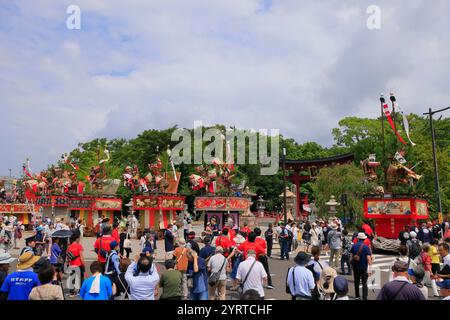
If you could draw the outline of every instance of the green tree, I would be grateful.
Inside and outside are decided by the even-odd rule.
[[[331,195],[335,196],[338,202],[342,194],[347,194],[347,212],[353,212],[356,221],[360,221],[362,217],[363,207],[363,194],[367,193],[374,188],[374,185],[369,183],[364,183],[364,174],[361,169],[352,164],[345,165],[341,165],[321,169],[317,178],[312,187],[316,200],[316,204],[320,216],[328,217],[328,207],[324,204],[329,201]],[[338,211],[341,216],[343,213],[343,207],[339,205]]]

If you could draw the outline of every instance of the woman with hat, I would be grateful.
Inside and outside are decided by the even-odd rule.
[[[12,256],[8,253],[0,253],[0,289],[4,281],[8,274],[10,265],[15,259],[11,257]]]
[[[16,271],[8,275],[5,279],[0,290],[1,294],[1,299],[16,300],[29,300],[29,295],[33,288],[41,284],[40,283],[37,274],[33,270],[33,266],[40,258],[39,256],[35,256],[32,252],[27,251],[20,256]]]
[[[337,275],[337,273],[334,268],[329,267],[327,267],[322,270],[318,284],[318,289],[320,298],[318,299],[323,300],[333,300],[335,295],[334,287],[333,282]]]

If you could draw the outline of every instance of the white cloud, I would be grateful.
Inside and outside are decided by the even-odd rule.
[[[450,9],[450,3],[444,0],[433,1],[433,6],[418,0],[403,2],[381,1],[272,1],[268,7],[257,0],[209,1],[205,0],[179,1],[106,1],[78,0],[82,15],[81,31],[65,29],[66,7],[73,2],[43,0],[35,3],[23,0],[0,6],[0,91],[3,132],[13,133],[10,138],[0,140],[0,150],[9,150],[1,159],[0,174],[10,167],[18,167],[26,156],[31,155],[36,168],[56,160],[55,155],[71,150],[80,142],[99,136],[114,137],[132,137],[147,128],[165,128],[177,124],[182,127],[192,127],[195,120],[254,128],[279,128],[282,133],[303,142],[311,140],[330,145],[332,141],[331,130],[342,117],[351,115],[375,117],[379,115],[378,94],[394,90],[405,111],[421,113],[430,105],[440,106],[450,101],[449,84],[450,23],[444,14]],[[382,30],[368,31],[366,9],[369,4],[378,4],[382,10]]]

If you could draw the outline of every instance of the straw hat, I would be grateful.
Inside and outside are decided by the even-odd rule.
[[[327,268],[324,268],[321,274],[318,286],[323,292],[328,293],[334,293],[334,284],[333,284],[335,277],[336,279],[337,274],[336,270],[330,267],[325,267]]]
[[[26,252],[24,252],[19,258],[19,262],[17,266],[17,269],[20,270],[24,270],[32,267],[40,258],[39,256],[35,256],[32,252],[28,251]]]

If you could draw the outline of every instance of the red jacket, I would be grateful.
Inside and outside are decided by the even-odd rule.
[[[367,236],[372,237],[373,235],[373,231],[371,227],[369,227],[371,226],[367,224],[363,224],[362,227],[367,235]]]
[[[229,248],[234,246],[233,242],[226,236],[220,235],[222,236],[217,237],[217,238],[215,243],[217,248],[217,246],[221,246],[224,250],[225,251],[227,251]],[[225,254],[223,255],[228,256],[229,251]]]
[[[242,252],[243,252],[244,258],[245,259],[247,258],[247,254],[249,250],[254,250],[256,253],[257,258],[261,255],[265,254],[265,250],[258,244],[255,242],[253,243],[246,241],[245,242],[240,245],[239,244],[238,250]]]
[[[112,234],[111,234],[114,239],[119,243],[120,243],[120,238],[119,233],[117,228],[115,229],[113,229]]]

